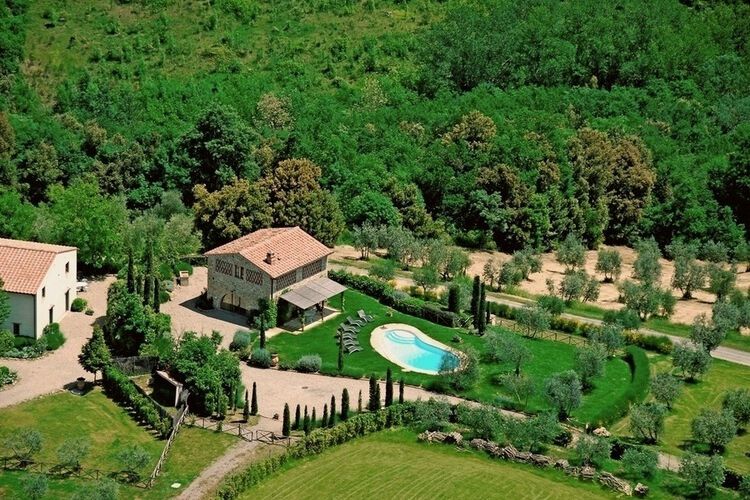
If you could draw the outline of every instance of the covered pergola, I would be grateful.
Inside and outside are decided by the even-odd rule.
[[[321,321],[324,319],[325,305],[327,301],[336,296],[341,296],[341,308],[343,311],[344,301],[343,293],[348,289],[344,286],[326,277],[322,277],[309,282],[281,295],[280,298],[297,308],[302,330],[304,331],[305,325],[305,313],[313,308],[320,314]]]

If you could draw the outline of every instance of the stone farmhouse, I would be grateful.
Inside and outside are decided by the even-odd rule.
[[[304,312],[316,310],[322,314],[327,300],[342,293],[347,288],[327,278],[328,257],[333,251],[298,227],[262,229],[206,252],[208,272],[207,295],[215,307],[247,315],[258,308],[258,300],[263,298],[279,302],[280,311],[287,310],[290,314],[281,314],[283,321],[295,315],[304,319]]]
[[[12,332],[16,335],[37,338],[43,334],[44,327],[54,322],[59,322],[70,308],[72,302],[76,297],[77,269],[77,248],[18,240],[0,239],[0,275],[9,298],[11,313],[1,328]]]

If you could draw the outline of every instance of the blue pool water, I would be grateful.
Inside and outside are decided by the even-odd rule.
[[[452,353],[440,348],[427,343],[411,332],[403,330],[394,329],[386,332],[384,337],[387,342],[394,344],[390,350],[393,356],[399,360],[401,364],[414,370],[418,370],[425,371],[437,374],[440,369],[443,358],[446,354],[450,356],[454,366],[458,367],[458,358]]]

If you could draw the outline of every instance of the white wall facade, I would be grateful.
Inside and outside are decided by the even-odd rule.
[[[70,309],[72,302],[76,297],[77,267],[77,252],[70,251],[57,254],[43,282],[44,294],[41,289],[37,291],[37,337],[41,335],[44,327],[53,322],[59,322]]]
[[[8,293],[10,299],[11,313],[3,328],[18,333],[23,336],[38,338],[43,334],[44,327],[53,322],[59,322],[70,309],[73,301],[76,297],[77,267],[77,251],[68,251],[56,255],[40,287],[35,295],[14,293]]]

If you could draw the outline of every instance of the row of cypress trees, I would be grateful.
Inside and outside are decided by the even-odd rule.
[[[341,397],[341,411],[337,411],[335,395],[331,396],[330,404],[324,404],[322,419],[318,422],[315,408],[310,412],[307,405],[303,407],[297,403],[293,421],[292,421],[290,408],[287,402],[284,407],[282,425],[282,436],[289,436],[293,430],[301,430],[307,434],[315,427],[333,427],[338,419],[345,421],[350,417],[350,398],[348,389],[344,388]],[[378,411],[381,407],[381,400],[380,385],[374,375],[369,378],[369,398],[367,407],[368,411]],[[385,399],[384,405],[388,407],[394,404],[394,385],[391,368],[388,368],[386,376]],[[402,377],[399,382],[398,404],[404,403],[404,391],[405,385]],[[363,409],[362,391],[359,391],[357,411],[361,413]]]

